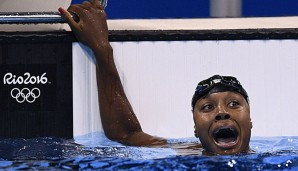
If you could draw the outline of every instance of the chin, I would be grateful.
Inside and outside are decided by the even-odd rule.
[[[218,152],[214,152],[217,154],[224,155],[228,155],[239,154],[246,153],[250,150],[247,150],[250,148],[245,148],[247,149],[235,149],[221,150],[223,149],[215,150]]]
[[[215,146],[213,147],[205,148],[204,152],[202,153],[205,155],[230,155],[239,154],[248,153],[250,151],[249,148],[249,147],[242,148],[238,149],[240,148],[223,149],[219,148]]]
[[[203,148],[204,148],[206,153],[204,154],[210,154],[210,155],[214,154],[225,155],[231,155],[235,154],[248,153],[249,151],[249,146],[250,134],[246,135],[241,135],[240,130],[233,127],[228,127],[224,126],[226,127],[219,127],[215,129],[211,132],[213,133],[209,135],[208,139],[203,139],[202,144]]]

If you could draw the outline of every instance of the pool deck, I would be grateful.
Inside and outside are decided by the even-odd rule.
[[[298,28],[298,17],[294,16],[295,17],[269,17],[247,18],[209,18],[187,19],[130,19],[112,20],[108,20],[109,30],[208,30],[247,29],[271,29],[294,28]],[[4,24],[0,26],[0,31],[10,32],[19,31],[63,31],[61,30],[71,31],[67,24],[18,24],[20,25],[12,24]]]

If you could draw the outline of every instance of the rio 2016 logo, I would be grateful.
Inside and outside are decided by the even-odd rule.
[[[3,78],[3,83],[9,85],[17,85],[15,84],[21,85],[25,85],[32,84],[30,85],[39,84],[47,84],[48,82],[48,78],[46,77],[46,73],[44,73],[40,76],[33,76],[28,72],[24,73],[24,76],[18,76],[14,75],[11,73],[6,73]],[[30,90],[29,88],[25,88],[21,89],[21,90],[17,88],[13,88],[10,93],[12,98],[16,99],[17,102],[20,103],[26,102],[31,103],[33,103],[36,99],[40,97],[41,93],[39,89],[38,88],[34,88]]]

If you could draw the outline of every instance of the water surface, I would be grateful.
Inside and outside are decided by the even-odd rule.
[[[192,169],[199,170],[278,170],[294,170],[298,169],[298,137],[253,137],[250,144],[255,153],[247,154],[220,156],[205,156],[201,154],[203,150],[194,148],[191,149],[185,148],[190,145],[192,146],[197,143],[198,139],[192,138],[168,139],[171,147],[163,148],[128,147],[109,140],[101,133],[94,133],[85,136],[77,137],[73,140],[68,140],[50,137],[30,139],[0,139],[0,169],[14,170],[15,169],[33,169],[31,170],[51,169],[74,170],[72,169],[91,170],[97,170],[101,169],[108,170],[125,170],[129,169],[142,170],[188,170]]]

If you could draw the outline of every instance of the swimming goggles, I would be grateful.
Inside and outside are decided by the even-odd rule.
[[[196,88],[196,93],[200,93],[211,87],[212,87],[217,84],[221,84],[226,86],[233,87],[238,89],[242,89],[242,87],[239,81],[234,77],[230,76],[225,76],[215,75],[207,79],[202,81],[199,83],[198,84]]]
[[[196,101],[208,93],[211,89],[217,85],[222,85],[226,87],[227,87],[227,91],[234,91],[240,93],[246,100],[248,103],[248,97],[247,93],[239,82],[236,77],[228,76],[215,75],[211,77],[198,83],[198,84],[196,88],[195,93],[192,100],[192,106],[194,110],[194,108]]]

